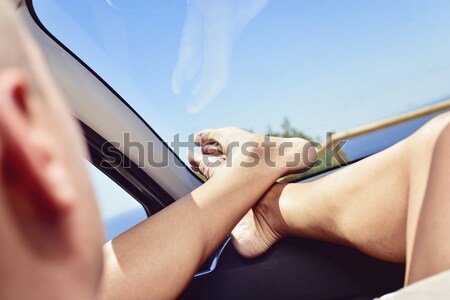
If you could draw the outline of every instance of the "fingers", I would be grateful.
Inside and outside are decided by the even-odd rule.
[[[250,21],[262,10],[267,6],[269,0],[249,0],[237,1],[236,5],[233,1],[217,1],[213,3],[208,0],[190,0],[188,4],[187,13],[183,27],[178,60],[172,75],[172,90],[175,95],[180,95],[184,84],[199,76],[198,81],[191,90],[193,98],[186,106],[188,113],[196,113],[201,111],[225,89],[229,81],[232,49],[235,41]]]
[[[194,98],[187,106],[188,112],[193,113],[198,112],[202,110],[224,90],[228,83],[230,74],[231,54],[234,41],[233,26],[229,18],[222,17],[214,19],[214,22],[208,22],[204,25],[209,29],[207,34],[204,37],[204,53],[201,78],[193,88],[192,93]]]
[[[201,63],[201,55],[202,25],[201,21],[202,19],[201,13],[195,5],[189,5],[181,37],[178,61],[174,69],[172,76],[172,89],[175,95],[180,95],[182,91],[182,84],[193,79],[200,69]]]

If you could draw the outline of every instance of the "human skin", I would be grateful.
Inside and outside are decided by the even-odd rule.
[[[450,158],[448,154],[450,147],[450,113],[445,113],[434,118],[408,138],[385,150],[324,177],[311,182],[292,184],[276,184],[264,195],[260,201],[243,219],[233,231],[231,240],[238,252],[247,257],[254,257],[263,253],[280,238],[287,236],[298,236],[334,242],[354,247],[365,253],[383,260],[406,263],[405,284],[410,284],[450,268]]]
[[[0,299],[91,299],[95,297],[102,269],[102,250],[103,234],[93,191],[84,166],[83,156],[87,155],[79,130],[67,110],[39,51],[15,13],[10,1],[0,1],[0,244]]]
[[[316,156],[314,148],[303,139],[279,139],[273,142],[278,145],[289,142],[292,147],[286,148],[283,156],[279,156],[277,147],[268,148],[263,146],[264,138],[235,128],[224,128],[222,129],[201,131],[195,138],[197,145],[206,146],[213,140],[225,148],[233,142],[244,143],[253,142],[254,146],[247,148],[254,156],[246,155],[240,149],[236,148],[217,157],[218,160],[234,160],[232,165],[221,164],[220,167],[212,168],[207,166],[207,160],[200,154],[191,158],[198,168],[212,177],[209,181],[194,191],[160,212],[105,245],[105,267],[101,297],[105,299],[137,299],[141,298],[160,299],[168,299],[177,297],[190,281],[195,273],[201,265],[223,241],[237,223],[271,186],[278,178],[288,173],[305,170],[315,162]],[[294,155],[304,149],[309,154],[306,164],[302,162],[294,167],[286,167],[293,159]],[[269,155],[274,165],[269,166],[263,158]],[[252,167],[241,166],[244,163],[253,163]]]
[[[233,133],[241,144],[252,140],[253,146],[247,149],[253,156],[244,155],[241,151],[234,150],[224,154],[227,160],[233,159],[237,164],[214,169],[215,178],[154,216],[105,245],[102,252],[103,233],[92,187],[85,169],[84,157],[88,156],[79,127],[70,115],[39,50],[16,15],[10,1],[0,1],[0,244],[0,299],[86,299],[105,298],[132,299],[136,298],[157,299],[175,298],[189,282],[197,269],[277,178],[287,173],[305,170],[316,160],[315,150],[306,140],[290,139],[291,146],[282,157],[275,151],[262,146],[259,137],[234,128],[204,131],[195,136],[201,147],[209,137],[225,145],[231,142],[226,137]],[[309,155],[305,163],[301,162],[294,166],[286,167],[286,163],[303,150]],[[274,165],[268,166],[261,157],[271,156]],[[241,167],[242,162],[253,162],[253,168]],[[204,170],[203,162],[198,160],[200,169]],[[258,179],[253,178],[254,172],[258,172]]]
[[[0,239],[4,245],[0,251],[0,299],[92,299],[97,297],[102,267],[102,231],[93,193],[84,165],[87,154],[79,129],[70,116],[38,50],[22,26],[12,15],[8,2],[0,2],[0,168]],[[335,241],[351,245],[374,256],[395,261],[406,261],[408,268],[406,282],[411,283],[449,267],[448,220],[445,213],[449,204],[447,187],[449,162],[445,152],[449,143],[448,114],[398,145],[314,183],[286,187],[286,197],[278,197],[278,210],[288,230],[279,235],[298,235]],[[175,298],[187,284],[196,270],[241,218],[279,177],[287,173],[305,170],[309,164],[302,164],[290,169],[285,167],[295,152],[305,149],[306,141],[293,140],[294,148],[282,157],[270,152],[276,167],[268,167],[262,160],[252,168],[241,167],[237,162],[246,162],[250,158],[238,152],[225,153],[216,159],[225,161],[232,157],[236,163],[231,167],[210,168],[198,157],[192,159],[194,166],[211,178],[206,184],[163,211],[104,246],[105,263],[100,296],[107,298]],[[267,155],[259,137],[230,128],[205,131],[196,136],[203,149],[211,142],[219,142],[224,148],[237,138],[241,142],[255,141],[259,144],[250,150],[260,158]],[[246,248],[235,238],[234,242],[243,253]],[[394,164],[400,166],[387,173],[383,171]],[[374,177],[365,181],[361,173]],[[330,217],[332,207],[337,213]],[[317,190],[334,192],[312,193]]]

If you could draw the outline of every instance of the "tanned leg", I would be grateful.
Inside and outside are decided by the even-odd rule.
[[[450,188],[449,175],[450,165],[448,155],[450,145],[447,128],[450,121],[450,114],[446,113],[435,118],[411,136],[386,150],[313,182],[273,186],[233,231],[233,243],[242,256],[253,257],[259,255],[265,251],[282,236],[301,236],[335,242],[352,246],[374,257],[395,262],[407,262],[406,283],[410,283],[450,267],[450,205],[449,192]]]
[[[435,146],[431,163],[428,180],[416,227],[415,238],[410,257],[409,271],[407,274],[407,283],[411,283],[445,270],[450,269],[450,124],[442,132],[438,138]]]

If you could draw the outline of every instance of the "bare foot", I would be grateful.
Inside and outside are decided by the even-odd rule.
[[[194,170],[199,171],[208,179],[216,176],[227,169],[254,161],[255,176],[259,176],[262,168],[271,169],[270,173],[275,180],[280,177],[288,174],[305,171],[314,164],[317,158],[315,149],[308,141],[298,138],[289,138],[267,137],[251,133],[232,127],[202,131],[195,136],[195,143],[202,148],[202,154],[190,155],[189,159],[191,166]],[[238,252],[245,257],[249,258],[259,256],[265,252],[287,232],[287,227],[281,215],[278,204],[281,193],[286,184],[275,184],[267,191],[259,201],[236,226],[232,233],[232,242]]]
[[[278,206],[280,196],[286,184],[274,184],[264,195],[261,199],[244,217],[232,231],[232,242],[236,250],[243,256],[249,258],[257,257],[265,252],[276,242],[285,235],[287,225],[284,222],[280,214]]]
[[[299,138],[284,138],[265,136],[255,134],[233,127],[211,130],[204,130],[198,133],[195,137],[195,143],[202,148],[202,154],[193,155],[193,152],[189,156],[189,160],[193,169],[199,171],[209,179],[221,169],[239,166],[252,167],[261,166],[272,169],[275,174],[282,176],[293,173],[303,172],[309,169],[316,161],[317,157],[316,150],[309,141]]]

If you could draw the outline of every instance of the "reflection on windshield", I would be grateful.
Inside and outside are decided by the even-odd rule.
[[[183,28],[178,58],[172,77],[172,89],[175,95],[180,95],[184,83],[195,81],[190,90],[193,98],[187,107],[188,112],[198,112],[207,106],[226,86],[229,80],[231,59],[233,44],[245,27],[267,4],[269,0],[225,0],[221,1],[201,0],[190,0],[188,3],[187,12]]]
[[[107,4],[112,8],[117,11],[122,12],[126,11],[129,12],[135,12],[133,13],[140,12],[163,12],[167,10],[173,9],[180,5],[180,4],[186,0],[176,0],[154,1],[130,0],[106,0]]]
[[[327,132],[341,132],[391,116],[442,101],[450,96],[450,17],[450,0],[438,0],[426,3],[422,0],[333,1],[327,0],[287,0],[279,1],[259,0],[98,0],[33,0],[33,5],[41,21],[50,32],[88,65],[123,97],[169,145],[178,134],[180,141],[187,141],[189,135],[205,128],[235,126],[262,134],[269,132],[281,132],[284,118],[289,120],[291,127],[319,141],[325,141]],[[345,152],[351,160],[361,158],[361,151],[345,148]]]

